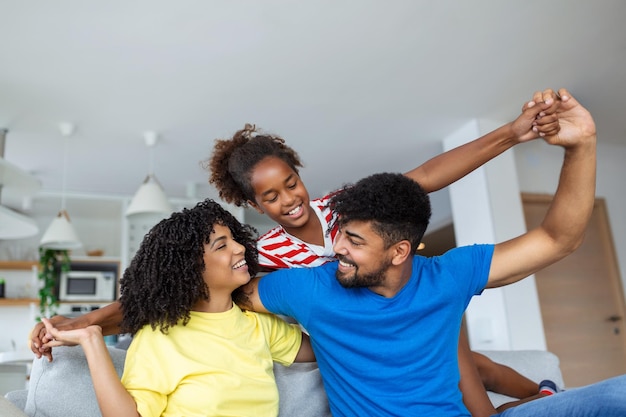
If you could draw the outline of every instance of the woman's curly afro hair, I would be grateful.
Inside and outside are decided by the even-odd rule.
[[[185,325],[190,320],[190,312],[195,303],[201,299],[210,300],[210,294],[203,278],[204,269],[212,267],[203,262],[204,247],[209,241],[211,232],[216,224],[228,227],[232,233],[233,239],[245,247],[245,257],[251,277],[258,272],[258,252],[256,248],[256,230],[250,226],[241,224],[234,216],[213,200],[208,199],[199,203],[193,208],[174,213],[168,218],[161,221],[146,234],[139,249],[126,270],[121,281],[121,303],[123,314],[121,325],[121,331],[133,334],[146,325],[151,325],[153,329],[159,328],[165,334],[169,327],[179,324]],[[239,287],[233,294],[233,301],[243,306],[247,305],[247,297]]]
[[[240,206],[246,206],[248,200],[254,201],[254,191],[251,185],[251,173],[256,164],[268,157],[276,157],[288,164],[298,174],[298,168],[303,166],[298,155],[293,149],[286,145],[284,140],[278,136],[269,134],[260,134],[255,125],[246,124],[244,128],[236,132],[231,139],[216,139],[211,158],[203,163],[204,168],[210,171],[209,183],[213,184],[219,192],[219,196],[226,202]]]
[[[333,222],[341,226],[351,221],[371,221],[373,229],[381,236],[387,248],[403,239],[410,242],[414,254],[422,238],[430,221],[431,211],[429,197],[418,183],[401,174],[391,173],[379,173],[362,179],[353,185],[347,185],[330,199],[329,204],[335,215]]]

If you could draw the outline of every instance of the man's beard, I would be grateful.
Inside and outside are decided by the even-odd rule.
[[[357,288],[378,286],[385,282],[386,274],[391,265],[391,261],[386,259],[387,260],[382,261],[378,269],[369,273],[360,274],[358,265],[355,265],[354,272],[350,274],[344,273],[338,270],[336,272],[336,278],[340,284],[345,288]],[[354,265],[352,262],[347,262],[344,257],[337,256],[339,260]]]

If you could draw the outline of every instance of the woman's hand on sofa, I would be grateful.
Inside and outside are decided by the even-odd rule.
[[[50,362],[53,360],[51,345],[48,344],[52,339],[42,320],[42,322],[36,324],[30,335],[30,345],[31,349],[38,359],[42,356],[46,356]],[[85,319],[87,315],[70,318],[58,315],[46,320],[55,328],[58,330],[68,330],[79,329],[88,327],[91,324]]]
[[[53,360],[51,348],[45,348],[43,345],[49,341],[46,337],[47,331],[43,322],[38,322],[31,331],[29,338],[29,346],[37,358],[40,358],[45,355],[49,361]],[[57,315],[47,320],[57,327],[63,328],[63,322],[71,320],[66,317]]]

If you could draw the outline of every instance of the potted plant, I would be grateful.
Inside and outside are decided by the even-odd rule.
[[[39,322],[42,317],[51,317],[57,314],[57,308],[59,304],[57,292],[61,272],[66,272],[70,270],[70,260],[68,250],[62,250],[39,248],[39,270],[38,277],[42,284],[39,290],[39,296],[40,316],[36,318]]]

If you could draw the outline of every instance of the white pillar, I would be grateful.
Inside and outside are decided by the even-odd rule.
[[[456,183],[450,186],[450,197],[457,246],[479,243],[496,243],[504,241],[524,233],[526,229],[514,159],[512,151],[508,151]],[[485,290],[482,295],[473,299],[466,313],[466,319],[471,347],[475,350],[495,350],[546,349],[546,345],[534,276],[530,276],[518,283],[501,288]],[[444,150],[449,150],[493,130],[494,123],[473,120],[443,140]]]

